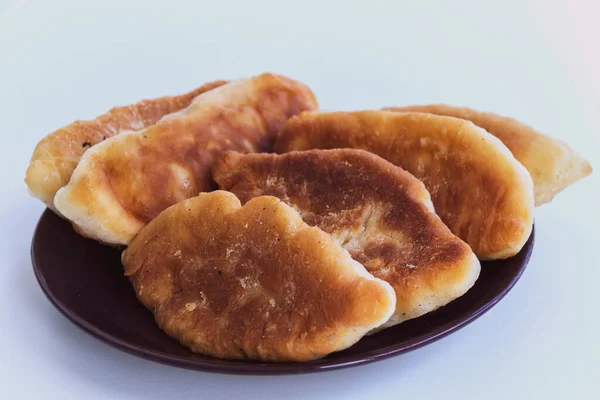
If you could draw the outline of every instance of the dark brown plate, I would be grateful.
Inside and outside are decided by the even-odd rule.
[[[304,363],[267,363],[220,360],[192,353],[158,328],[151,313],[137,301],[129,281],[123,276],[119,250],[86,239],[75,233],[70,224],[47,209],[41,217],[33,237],[31,253],[35,274],[43,291],[60,312],[85,331],[107,343],[132,354],[163,363],[185,368],[226,373],[251,374],[284,374],[313,372],[347,367],[366,363],[403,353],[433,342],[467,325],[495,305],[513,286],[523,273],[532,252],[534,240],[533,233],[521,252],[516,256],[503,261],[483,262],[481,274],[475,285],[464,296],[434,312],[366,337],[350,348],[322,359]]]

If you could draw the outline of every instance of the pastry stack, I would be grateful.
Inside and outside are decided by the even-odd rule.
[[[57,214],[70,221],[77,232],[100,243],[123,249],[122,264],[138,299],[153,313],[159,327],[195,352],[224,359],[250,359],[274,362],[311,360],[352,346],[362,337],[436,310],[466,293],[476,282],[481,269],[480,260],[506,259],[519,253],[532,232],[534,207],[550,201],[560,191],[591,172],[591,166],[564,143],[510,118],[441,104],[349,112],[320,112],[314,94],[306,85],[283,76],[267,73],[252,78],[211,82],[181,96],[163,97],[113,109],[92,121],[77,121],[46,136],[36,146],[25,178],[29,191]]]

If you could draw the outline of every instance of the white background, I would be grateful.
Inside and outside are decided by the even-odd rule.
[[[444,102],[489,110],[516,117],[568,142],[599,169],[600,59],[599,1],[449,1],[227,1],[165,2],[0,0],[0,185],[0,399],[41,399],[292,398],[365,399],[372,398],[599,399],[600,352],[597,340],[599,319],[598,204],[600,170],[560,195],[554,202],[536,210],[536,246],[529,267],[512,292],[494,309],[466,328],[430,346],[399,357],[356,368],[302,376],[242,377],[202,373],[167,367],[124,354],[84,334],[52,308],[35,282],[29,259],[30,239],[43,205],[28,197],[22,178],[36,141],[55,129],[77,119],[92,118],[114,105],[127,104],[142,98],[181,93],[212,79],[246,76],[269,70],[285,74],[311,85],[324,109],[355,109],[415,103]]]

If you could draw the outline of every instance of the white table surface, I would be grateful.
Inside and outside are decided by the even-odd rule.
[[[33,276],[29,255],[30,239],[43,205],[28,196],[23,178],[33,147],[44,135],[76,119],[92,118],[116,104],[127,104],[146,97],[181,93],[209,80],[252,75],[267,70],[288,75],[311,85],[324,109],[355,109],[414,103],[443,102],[474,107],[514,116],[568,142],[600,169],[599,134],[600,89],[599,1],[562,1],[302,1],[228,1],[166,2],[0,0],[0,109],[1,120],[0,272],[0,399],[45,399],[288,398],[365,399],[374,398],[599,399],[600,352],[597,340],[599,324],[598,198],[600,170],[557,197],[554,202],[536,210],[536,247],[523,278],[501,303],[468,327],[436,343],[405,355],[361,367],[301,376],[263,377],[230,376],[189,371],[156,364],[118,351],[83,333],[59,314],[44,297]]]

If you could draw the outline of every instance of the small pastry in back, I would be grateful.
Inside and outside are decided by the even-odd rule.
[[[521,162],[529,172],[534,183],[535,205],[538,206],[551,201],[555,195],[592,172],[592,166],[565,143],[535,130],[531,127],[514,119],[487,112],[481,112],[473,109],[439,104],[418,106],[398,107],[388,107],[383,110],[402,112],[422,112],[465,119],[484,129],[501,140],[511,151],[517,160]]]
[[[143,130],[114,137],[94,146],[84,154],[69,183],[57,192],[54,203],[60,213],[73,222],[79,232],[86,236],[108,244],[126,245],[144,225],[169,206],[215,187],[210,175],[210,168],[215,158],[228,149],[244,152],[261,152],[270,150],[276,135],[287,119],[304,111],[317,109],[316,99],[308,87],[292,79],[272,74],[263,74],[258,76],[231,82],[196,97],[187,108],[162,118],[157,124]]]
[[[397,300],[395,313],[383,327],[391,326],[434,310],[461,296],[472,287],[480,273],[480,264],[468,245],[452,234],[434,212],[428,192],[420,181],[404,170],[369,152],[351,149],[313,150],[281,154],[245,154],[227,151],[213,166],[213,177],[222,189],[231,191],[244,203],[258,196],[268,195],[277,197],[297,210],[305,222],[328,233],[373,275],[390,283],[395,291]]]
[[[526,242],[532,230],[534,205],[532,180],[528,172],[513,156],[500,140],[468,121],[460,119],[423,113],[404,113],[380,111],[359,111],[355,112],[323,112],[305,113],[287,122],[275,145],[275,152],[282,153],[296,150],[346,148],[357,148],[372,152],[401,167],[421,180],[430,193],[436,212],[453,233],[468,243],[480,259],[497,259],[510,257],[518,253]]]
[[[395,310],[395,293],[389,284],[372,276],[327,234],[317,228],[306,225],[297,212],[274,197],[264,196],[252,200],[243,207],[233,194],[221,190],[186,200],[167,209],[142,229],[122,256],[125,272],[129,276],[139,300],[154,313],[158,325],[167,333],[195,352],[226,359],[249,359],[278,362],[311,360],[348,347],[357,342],[364,334],[386,322]]]
[[[178,96],[167,96],[154,99],[146,100],[127,106],[114,107],[106,113],[92,120],[82,121],[76,121],[48,135],[37,144],[26,172],[25,181],[31,194],[45,203],[47,207],[56,212],[54,204],[54,197],[57,191],[68,183],[75,169],[86,150],[105,140],[121,133],[140,130],[155,124],[164,116],[187,107],[196,96],[220,86],[227,81],[215,81],[207,83],[192,91]]]

